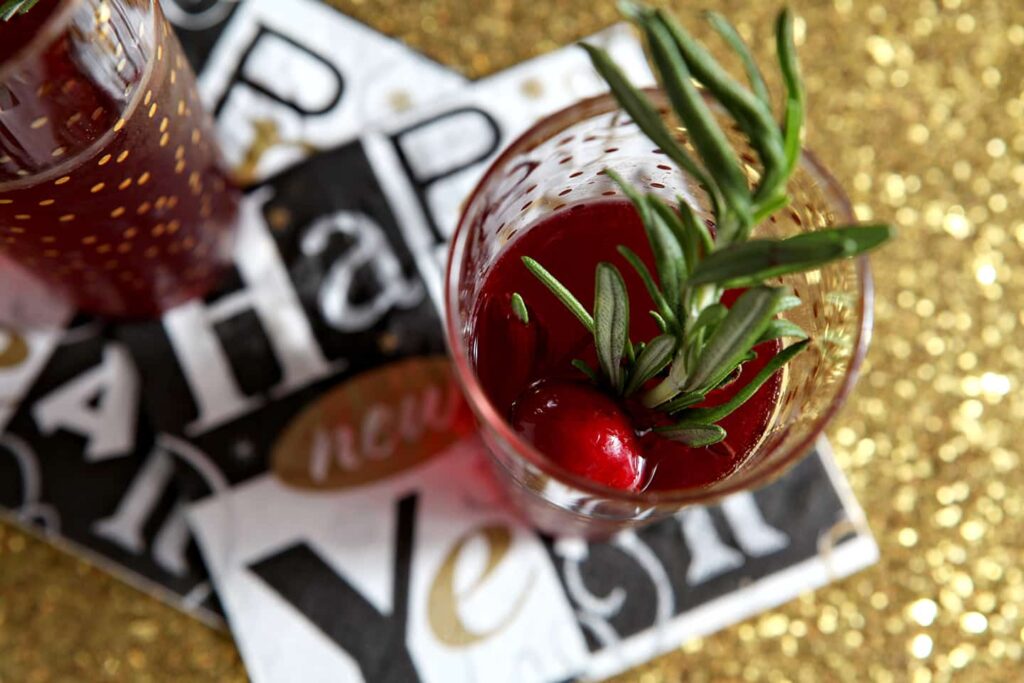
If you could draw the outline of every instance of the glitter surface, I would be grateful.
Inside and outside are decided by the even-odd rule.
[[[1006,681],[1024,678],[1024,535],[1024,475],[1014,434],[1024,418],[1022,337],[1024,286],[1024,4],[1013,0],[904,0],[886,3],[861,0],[806,0],[794,3],[810,108],[808,142],[846,187],[862,219],[892,220],[900,229],[900,239],[873,257],[878,294],[874,345],[857,392],[829,431],[841,462],[879,540],[883,556],[878,566],[707,638],[696,640],[618,680],[657,683],[663,681]],[[0,526],[0,681],[100,680],[238,680],[245,673],[228,639],[10,527]],[[475,78],[577,39],[617,20],[612,3],[575,0],[556,2],[436,0],[338,0],[343,10]],[[699,10],[713,8],[733,18],[744,36],[757,36],[757,55],[771,58],[770,24],[777,3],[680,1],[674,5],[701,39],[711,34],[696,21]]]

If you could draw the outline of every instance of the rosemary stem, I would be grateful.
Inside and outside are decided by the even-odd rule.
[[[648,408],[654,408],[666,402],[672,398],[678,393],[679,387],[671,376],[665,379],[652,389],[645,394],[642,400],[643,405]]]
[[[807,345],[807,334],[796,325],[778,318],[779,313],[801,303],[783,287],[766,284],[783,275],[809,270],[874,249],[892,235],[886,225],[826,228],[784,239],[750,238],[753,230],[790,202],[785,185],[800,160],[805,98],[792,36],[792,14],[781,12],[776,27],[776,45],[786,93],[784,122],[775,121],[761,71],[734,27],[717,14],[710,21],[742,61],[753,91],[747,90],[665,12],[625,0],[625,13],[646,35],[652,63],[676,120],[684,125],[689,141],[685,144],[669,128],[662,113],[627,77],[603,49],[582,45],[624,111],[665,155],[709,193],[712,214],[710,222],[681,196],[674,207],[632,185],[609,168],[605,171],[632,203],[645,230],[652,257],[650,266],[635,252],[621,245],[616,249],[641,279],[654,307],[643,306],[657,322],[661,335],[633,345],[629,338],[629,293],[618,267],[610,261],[597,265],[593,316],[567,288],[533,259],[523,256],[524,264],[594,336],[601,377],[581,360],[572,363],[595,382],[624,396],[640,395],[642,404],[680,420],[660,433],[687,445],[702,446],[724,439],[725,431],[714,423],[736,409]],[[732,380],[738,367],[755,355],[755,344],[786,337],[802,340],[775,354],[757,377],[722,405],[700,408],[708,394]],[[719,118],[727,116],[759,157],[763,171],[755,188],[751,188],[738,151]],[[516,315],[526,324],[529,313],[520,297],[512,299]],[[746,290],[728,307],[720,301],[726,290]],[[720,109],[711,111],[704,92],[719,103]]]

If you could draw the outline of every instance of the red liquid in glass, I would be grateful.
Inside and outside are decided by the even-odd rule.
[[[0,249],[70,297],[81,309],[117,317],[148,317],[210,289],[229,258],[238,198],[221,165],[210,122],[198,101],[193,75],[164,19],[148,0],[128,0],[97,4],[81,3],[49,45],[25,48],[26,36],[34,35],[55,10],[66,11],[54,0],[44,0],[25,15],[0,24]]]
[[[635,341],[651,339],[660,332],[646,311],[653,307],[640,279],[616,250],[617,245],[627,245],[642,257],[653,272],[653,260],[643,227],[632,206],[626,201],[604,200],[577,204],[557,211],[525,231],[504,251],[487,276],[472,322],[471,354],[484,390],[499,412],[508,416],[516,399],[536,380],[554,378],[582,379],[583,375],[569,364],[578,357],[597,367],[592,337],[577,320],[521,263],[521,256],[534,257],[572,291],[588,309],[592,311],[595,267],[600,260],[615,263],[624,277],[629,292],[631,338]],[[690,448],[647,431],[660,418],[631,404],[624,406],[639,432],[646,432],[641,441],[644,458],[653,474],[647,490],[689,489],[709,485],[729,475],[749,457],[767,429],[780,394],[782,373],[776,373],[745,405],[719,423],[729,434],[724,442],[705,448]],[[721,404],[748,382],[779,349],[777,341],[758,347],[758,358],[744,365],[739,380],[707,397],[707,405]],[[529,309],[530,325],[524,326],[511,313],[510,298],[513,292],[521,293]],[[731,291],[722,299],[728,306],[736,296]]]

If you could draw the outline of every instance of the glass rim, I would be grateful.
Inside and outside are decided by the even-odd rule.
[[[575,474],[563,468],[519,436],[488,399],[470,362],[467,346],[461,332],[464,320],[459,310],[459,281],[470,227],[467,222],[469,211],[488,182],[513,156],[528,152],[574,123],[616,110],[620,107],[611,94],[606,93],[579,101],[541,119],[509,144],[495,159],[465,201],[449,250],[445,274],[445,335],[457,380],[470,407],[484,430],[488,429],[509,451],[526,460],[548,477],[592,496],[650,506],[705,504],[730,494],[760,486],[779,476],[808,452],[843,405],[854,387],[869,346],[873,322],[874,285],[868,258],[863,255],[855,259],[859,292],[858,321],[854,351],[836,396],[816,419],[809,432],[782,457],[750,477],[735,476],[736,482],[730,482],[731,474],[721,481],[721,487],[648,491],[629,491],[607,487]],[[856,222],[852,206],[843,189],[833,176],[809,150],[802,148],[800,164],[818,183],[842,222]],[[660,99],[664,95],[656,88],[646,88],[645,92]]]
[[[0,61],[0,87],[6,82],[6,78],[22,63],[37,56],[53,43],[65,30],[74,12],[85,0],[58,0],[60,1],[32,39],[4,61]],[[51,180],[63,174],[65,170],[75,164],[76,156],[64,157],[58,164],[46,168],[32,175],[0,182],[0,192],[11,191]],[[109,128],[104,134],[97,138],[87,147],[79,151],[79,154],[87,154],[103,146],[114,132]],[[153,16],[156,21],[161,20],[162,8],[158,0],[143,0],[148,6],[148,11],[159,13]],[[140,89],[126,107],[130,110],[142,99],[143,95]],[[149,59],[145,70],[148,75],[153,67],[153,61]]]
[[[32,58],[48,46],[65,28],[70,18],[75,5],[79,4],[83,0],[59,0],[57,5],[38,30],[35,36],[6,59],[0,61],[0,82],[4,81],[12,70],[26,60]]]
[[[15,68],[24,61],[33,57],[46,48],[66,27],[76,6],[84,0],[59,0],[57,5],[38,30],[35,36],[6,59],[0,61],[0,82],[4,81]],[[156,0],[149,0],[150,6],[156,5]]]

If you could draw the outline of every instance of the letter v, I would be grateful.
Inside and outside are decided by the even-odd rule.
[[[365,680],[383,683],[415,683],[420,680],[407,647],[406,631],[417,496],[413,494],[399,501],[393,573],[392,615],[383,614],[343,577],[339,575],[306,543],[298,543],[252,565],[248,568],[292,605],[355,660]]]

